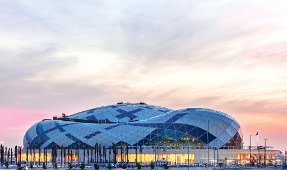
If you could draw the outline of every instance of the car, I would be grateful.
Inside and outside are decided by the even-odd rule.
[[[94,167],[92,166],[88,165],[84,167],[87,169],[92,169]]]
[[[194,166],[197,167],[203,167],[204,165],[200,163],[194,163]]]
[[[53,164],[51,163],[47,163],[46,167],[47,165],[47,168],[53,168]]]
[[[12,168],[14,168],[12,169],[17,168],[17,165],[13,164],[12,164],[7,167]]]

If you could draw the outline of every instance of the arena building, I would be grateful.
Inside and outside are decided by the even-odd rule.
[[[245,164],[251,161],[259,163],[265,161],[274,163],[278,158],[280,151],[263,148],[255,148],[251,146],[249,149],[244,149],[242,137],[239,123],[229,115],[215,110],[200,108],[190,108],[178,110],[173,110],[168,108],[150,105],[143,103],[116,103],[118,104],[95,108],[74,114],[70,116],[62,115],[62,117],[42,120],[31,127],[26,133],[24,139],[24,147],[27,151],[26,158],[41,161],[45,156],[39,157],[41,149],[51,150],[48,157],[55,155],[58,162],[62,158],[80,162],[134,162],[149,163],[152,161],[166,161],[172,164],[203,163],[238,163]],[[30,150],[39,150],[38,158]]]

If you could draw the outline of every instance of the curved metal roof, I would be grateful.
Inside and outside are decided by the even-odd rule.
[[[166,108],[152,105],[148,105],[139,103],[134,104],[132,103],[122,103],[120,104],[112,105],[95,108],[80,112],[68,117],[71,118],[85,120],[99,120],[111,122],[126,122],[143,120],[152,117],[166,113],[172,111],[171,109]]]

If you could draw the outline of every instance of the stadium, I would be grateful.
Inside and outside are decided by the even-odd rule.
[[[222,112],[209,109],[199,108],[191,108],[176,110],[158,106],[148,105],[144,103],[123,103],[121,102],[114,105],[105,106],[91,109],[68,116],[64,115],[50,119],[46,119],[39,122],[32,126],[26,133],[23,141],[27,159],[31,159],[35,160],[36,155],[34,150],[39,150],[38,156],[39,162],[49,159],[61,161],[85,162],[89,163],[94,162],[134,162],[147,163],[161,161],[171,164],[208,163],[224,163],[233,162],[245,164],[252,161],[259,163],[268,160],[269,162],[276,161],[276,156],[279,152],[275,150],[268,150],[266,154],[266,147],[260,153],[260,149],[251,147],[248,149],[244,149],[242,137],[239,123],[229,115]],[[49,154],[42,156],[40,150],[50,150]]]

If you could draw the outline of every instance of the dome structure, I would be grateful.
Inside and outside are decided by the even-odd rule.
[[[26,133],[24,139],[24,148],[51,148],[54,146],[70,148],[94,148],[97,143],[103,146],[112,146],[112,144],[126,143],[131,146],[152,146],[156,145],[165,146],[181,146],[185,145],[198,146],[206,146],[220,148],[227,146],[232,146],[237,148],[241,147],[242,140],[239,133],[240,127],[239,123],[233,118],[225,113],[208,109],[198,108],[191,108],[179,110],[175,110],[141,103],[131,104],[133,103],[120,103],[113,105],[100,107],[77,113],[67,117],[55,118],[52,120],[44,120],[33,125]]]

